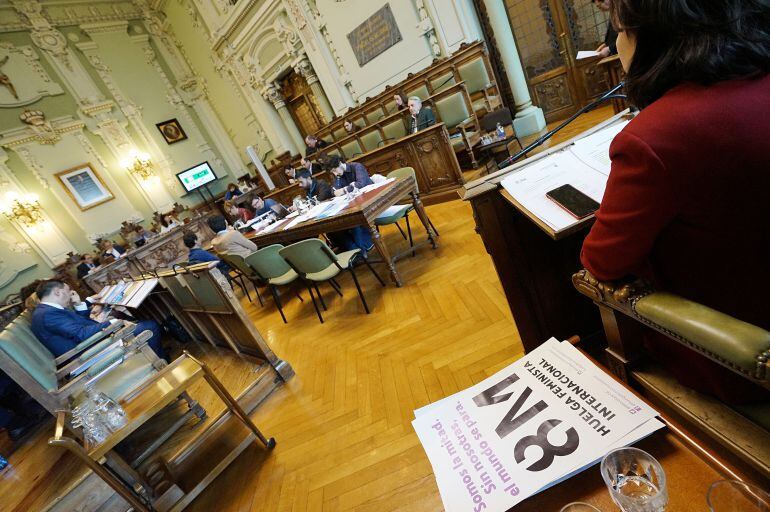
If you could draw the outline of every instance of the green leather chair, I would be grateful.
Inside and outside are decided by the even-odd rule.
[[[324,310],[328,310],[318,287],[318,283],[329,282],[338,294],[343,295],[340,289],[335,283],[334,278],[345,270],[349,271],[353,280],[366,313],[371,313],[362,291],[354,269],[354,262],[361,253],[360,248],[336,254],[321,240],[313,238],[301,241],[280,249],[279,253],[305,282],[319,320],[323,324],[323,318],[313,293],[314,288]],[[384,288],[385,284],[365,257],[361,259]]]
[[[235,272],[235,275],[231,282],[236,282],[246,294],[249,302],[252,302],[247,288],[243,278],[250,280],[253,284],[260,306],[264,306],[258,287],[262,284],[259,278],[250,267],[246,266],[243,256],[223,253],[218,253],[217,256],[229,266],[231,270]]]
[[[263,248],[251,254],[245,258],[245,263],[255,271],[268,285],[271,291],[276,306],[279,311],[284,323],[288,323],[287,322],[282,306],[277,287],[282,286],[288,286],[300,277],[297,273],[278,252],[285,246],[279,244],[275,244]],[[303,301],[301,296],[297,294],[298,300]]]
[[[440,92],[456,84],[457,83],[454,74],[453,70],[451,69],[435,77],[429,79],[429,83],[433,94]]]
[[[407,91],[405,94],[408,100],[409,97],[416,96],[422,100],[424,100],[430,96],[430,93],[427,86],[424,84]]]
[[[501,105],[499,96],[488,94],[489,88],[494,85],[491,80],[485,64],[483,58],[477,58],[457,67],[461,80],[465,82],[466,88],[472,100],[472,107],[474,112],[485,111],[489,112],[495,109]]]
[[[370,129],[359,136],[359,138],[365,151],[368,152],[378,148],[383,140],[381,135],[378,129]]]
[[[385,117],[386,113],[381,107],[377,107],[377,108],[367,112],[363,115],[366,121],[366,125],[370,125],[376,122]]]
[[[356,156],[364,153],[364,152],[356,139],[355,139],[341,146],[341,151],[344,155],[346,159],[350,159]]]
[[[399,118],[389,122],[382,127],[385,138],[383,142],[386,142],[390,140],[397,140],[402,138],[407,135],[407,130],[403,118]]]
[[[339,141],[343,139],[348,136],[348,135],[347,131],[343,128],[345,127],[341,125],[340,127],[333,130],[332,132],[332,136],[335,141]]]
[[[458,91],[434,101],[434,110],[447,129],[450,133],[450,141],[455,152],[467,151],[475,167],[475,157],[473,153],[473,147],[479,137],[479,131],[478,122],[474,114],[470,111],[467,99],[467,94],[463,91]]]

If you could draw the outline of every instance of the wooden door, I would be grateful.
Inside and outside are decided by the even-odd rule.
[[[302,76],[293,71],[280,80],[281,90],[296,125],[303,137],[312,134],[316,134],[318,130],[322,127],[324,123],[322,114],[312,91],[310,87]]]
[[[534,103],[543,109],[548,121],[563,118],[571,114],[609,88],[609,82],[606,67],[596,67],[597,59],[576,60],[577,50],[593,50],[603,42],[608,21],[607,14],[597,9],[591,0],[505,0],[507,11]]]

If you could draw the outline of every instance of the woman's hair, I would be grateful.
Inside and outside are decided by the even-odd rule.
[[[173,212],[166,212],[168,213],[163,213],[160,217],[160,222],[163,227],[167,227],[171,224],[170,223],[167,219],[167,217],[171,216],[172,218],[172,223],[174,219],[174,217]]]
[[[626,90],[630,101],[641,109],[655,101],[672,88],[686,81],[706,85],[726,80],[758,76],[770,72],[770,10],[767,0],[612,0],[611,5],[611,19],[617,31],[630,31],[636,37],[636,48],[626,76]]]

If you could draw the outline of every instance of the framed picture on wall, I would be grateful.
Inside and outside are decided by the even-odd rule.
[[[156,124],[156,125],[168,145],[173,144],[187,139],[187,135],[182,128],[177,119],[172,119]]]
[[[69,196],[79,207],[83,211],[84,211],[114,199],[114,196],[106,184],[100,177],[97,172],[90,163],[85,163],[78,166],[60,172],[55,174]]]

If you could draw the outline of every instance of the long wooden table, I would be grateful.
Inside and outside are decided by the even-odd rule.
[[[433,230],[418,193],[415,180],[411,178],[399,178],[387,184],[356,197],[349,205],[336,215],[330,217],[305,221],[289,228],[283,228],[293,220],[289,218],[278,221],[279,225],[269,232],[252,232],[245,235],[261,247],[273,244],[284,244],[303,239],[317,237],[323,234],[350,229],[359,226],[364,226],[369,229],[375,246],[381,257],[384,264],[388,267],[392,281],[398,286],[402,286],[402,281],[395,267],[395,261],[400,255],[392,256],[375,225],[375,219],[389,207],[411,196],[411,202],[427,234],[427,240],[416,244],[415,247],[429,243],[436,249],[436,234]]]

